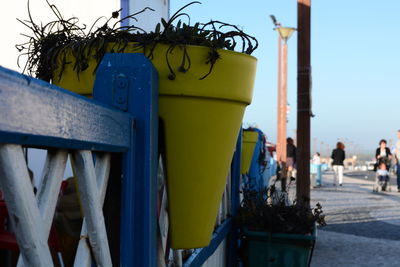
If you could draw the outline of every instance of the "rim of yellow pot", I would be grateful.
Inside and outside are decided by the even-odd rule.
[[[160,84],[159,91],[161,96],[176,95],[222,99],[241,102],[249,105],[251,102],[255,77],[248,73],[255,73],[257,59],[253,56],[234,51],[221,49],[217,50],[221,58],[217,60],[210,74],[205,78],[201,80],[199,79],[209,72],[210,64],[206,64],[210,48],[204,46],[186,45],[191,65],[190,69],[184,73],[177,71],[182,62],[183,51],[183,45],[177,45],[168,55],[169,63],[176,75],[175,80],[169,80],[168,76],[170,73],[166,59],[166,52],[170,45],[168,44],[158,43],[155,48],[151,60],[153,64],[158,71]],[[54,83],[74,92],[75,87],[83,88],[87,86],[91,88],[80,89],[77,93],[90,94],[94,83],[95,78],[94,69],[97,64],[93,58],[89,62],[89,68],[79,73],[80,80],[73,83],[73,85],[68,85],[63,81],[57,81],[56,77]],[[143,47],[134,47],[132,42],[125,48],[124,53],[143,53]],[[64,66],[64,73],[68,73],[75,76],[69,79],[78,79],[76,73],[73,69],[74,62]],[[116,45],[111,42],[106,50],[117,49]],[[66,61],[75,62],[74,58],[70,54]],[[237,69],[240,65],[242,75],[237,75]],[[84,81],[92,80],[89,85],[84,85]],[[54,72],[54,76],[59,75],[59,69]],[[83,82],[80,86],[76,85],[81,81]],[[183,91],[177,88],[185,88]],[[190,82],[190,86],[186,85]]]
[[[202,97],[222,99],[242,102],[246,104],[251,104],[254,81],[254,75],[256,67],[257,59],[250,55],[233,51],[221,49],[217,50],[221,58],[217,60],[210,74],[205,79],[199,80],[210,70],[210,65],[205,63],[210,49],[208,47],[188,45],[186,48],[191,60],[191,68],[185,73],[175,71],[176,76],[175,80],[169,80],[165,73],[169,74],[168,66],[165,61],[165,57],[154,57],[152,61],[159,73],[160,85],[160,95],[176,95]],[[176,57],[170,57],[170,63],[176,70],[182,61],[183,48],[177,46],[172,52],[179,55]],[[157,51],[165,55],[166,50],[169,46],[161,43],[162,48]],[[238,76],[238,66],[240,66],[243,75]],[[186,86],[189,81],[191,83],[190,87]],[[186,88],[178,92],[178,88]]]

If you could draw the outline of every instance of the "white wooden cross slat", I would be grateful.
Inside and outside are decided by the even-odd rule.
[[[44,236],[47,238],[50,232],[53,220],[55,210],[59,193],[66,165],[68,154],[66,150],[48,150],[46,160],[42,173],[42,177],[40,186],[36,195],[39,210],[42,220],[44,232]],[[20,267],[24,266],[23,258],[20,256],[17,266]]]
[[[98,266],[104,267],[105,266],[112,266],[111,258],[102,210],[102,205],[100,205],[100,198],[102,194],[99,192],[96,180],[96,175],[91,151],[82,150],[82,151],[75,151],[75,165],[78,182],[78,186],[85,218],[86,225],[90,243],[94,257]]]
[[[16,237],[24,262],[28,266],[40,267],[43,266],[53,266],[53,264],[49,248],[47,244],[47,237],[43,221],[40,215],[33,190],[21,145],[7,144],[0,144],[0,183],[8,209],[11,222],[15,230]]]
[[[158,216],[158,231],[159,229],[158,238],[158,255],[157,260],[158,258],[157,267],[164,267],[168,266],[166,261],[167,247],[168,231],[169,225],[168,210],[167,203],[168,199],[167,198],[167,194],[165,176],[162,156],[160,155],[159,157],[157,174],[157,178],[158,190],[157,188],[158,196],[159,213]]]
[[[96,154],[95,173],[96,174],[98,191],[100,192],[100,206],[102,207],[104,202],[107,186],[109,176],[110,168],[110,154]],[[74,266],[79,267],[90,267],[92,264],[91,254],[90,249],[87,243],[88,234],[87,230],[86,219],[84,219],[82,226],[81,235],[75,259]]]

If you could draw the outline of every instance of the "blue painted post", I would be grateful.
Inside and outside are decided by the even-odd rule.
[[[241,175],[240,171],[241,163],[242,138],[242,130],[241,128],[237,141],[235,154],[234,154],[231,167],[231,208],[230,213],[233,218],[237,215],[237,211],[240,205],[240,183]],[[227,266],[236,266],[238,253],[238,242],[239,238],[238,229],[233,225],[230,233],[228,237],[228,245],[227,262]]]
[[[248,174],[247,175],[247,181],[249,189],[258,191],[262,191],[268,185],[266,182],[267,179],[264,179],[264,173],[266,170],[266,166],[261,163],[260,158],[262,150],[266,150],[265,145],[264,139],[264,135],[262,131],[258,129],[254,129],[254,131],[258,133],[258,139],[254,149],[254,151],[251,162]],[[262,159],[263,162],[266,159]]]
[[[156,250],[157,246],[156,230],[157,226],[156,204],[158,149],[158,74],[150,61],[142,54],[125,54],[106,54],[99,67],[96,76],[94,95],[95,99],[128,112],[133,116],[132,124],[131,147],[123,156],[123,165],[121,205],[120,262],[120,266],[156,266],[157,258]]]

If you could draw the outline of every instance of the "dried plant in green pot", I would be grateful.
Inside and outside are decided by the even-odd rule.
[[[326,225],[325,220],[321,205],[318,202],[313,209],[293,203],[288,200],[287,193],[276,190],[275,183],[263,192],[251,191],[247,189],[243,190],[243,200],[239,209],[236,221],[241,229],[242,239],[241,255],[245,266],[309,266],[316,238],[316,225]]]

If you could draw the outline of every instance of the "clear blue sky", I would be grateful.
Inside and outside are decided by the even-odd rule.
[[[312,3],[312,48],[313,88],[313,112],[317,115],[312,120],[312,137],[317,139],[317,150],[320,150],[320,141],[333,146],[339,138],[359,145],[372,153],[380,138],[396,140],[395,131],[400,128],[400,87],[400,38],[398,34],[400,27],[400,1],[396,0],[369,1],[357,0],[313,1]],[[247,109],[244,122],[257,124],[268,136],[271,141],[276,141],[277,63],[277,34],[268,15],[273,14],[285,26],[297,27],[297,2],[293,0],[258,0],[252,1],[220,0],[218,1],[202,1],[203,5],[193,5],[187,10],[193,21],[207,21],[211,19],[217,19],[241,26],[248,33],[258,38],[261,47],[253,53],[258,59],[258,66],[253,103]],[[297,37],[295,33],[289,41],[289,58],[288,101],[291,106],[291,111],[289,115],[288,134],[293,136],[293,131],[296,127],[296,95]],[[171,0],[171,13],[190,1]]]
[[[312,120],[312,137],[317,139],[319,151],[321,140],[332,147],[339,138],[358,144],[372,153],[380,138],[395,139],[395,131],[400,128],[400,120],[396,115],[400,113],[400,84],[400,38],[398,34],[400,26],[400,0],[369,1],[361,0],[338,0],[334,1],[312,0],[312,32],[313,102],[313,112],[317,115]],[[276,139],[277,63],[277,34],[268,15],[274,14],[283,25],[297,27],[297,0],[254,0],[250,1],[234,0],[204,0],[202,5],[193,5],[186,10],[191,15],[192,21],[206,22],[213,18],[240,26],[248,33],[258,38],[261,47],[253,53],[258,59],[258,66],[253,103],[247,109],[244,122],[258,125],[268,136],[273,143]],[[17,53],[13,45],[23,39],[18,34],[25,29],[15,21],[15,17],[26,18],[26,0],[11,1],[7,7],[0,10],[0,30],[4,37],[0,46],[0,65],[15,69]],[[291,106],[289,117],[288,134],[293,136],[293,131],[296,127],[296,98],[297,34],[289,40],[289,60],[288,101]],[[118,8],[120,0],[109,0],[94,10],[88,8],[95,0],[84,0],[78,7],[74,1],[52,0],[68,15],[67,8],[80,17],[93,13],[96,18]],[[190,1],[171,0],[171,14]],[[37,11],[41,5],[45,7],[45,0],[31,0]],[[37,15],[37,19],[48,20],[42,15]]]

